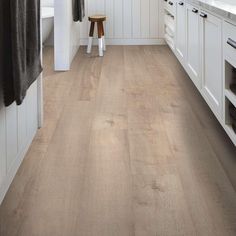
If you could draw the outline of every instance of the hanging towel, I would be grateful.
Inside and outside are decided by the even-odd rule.
[[[13,74],[12,59],[11,36],[10,23],[11,25],[10,5],[10,1],[8,0],[3,0],[1,1],[0,2],[0,15],[2,24],[0,38],[0,75],[1,83],[2,89],[1,87],[1,92],[3,92],[3,99],[6,106],[10,105],[15,99],[14,89],[13,82]]]
[[[72,0],[73,17],[73,20],[76,22],[78,22],[79,20],[81,23],[85,15],[85,9],[84,0]]]
[[[8,58],[5,61],[4,76],[3,80],[4,88],[4,100],[6,107],[15,101],[16,101],[17,105],[21,104],[26,95],[27,90],[30,86],[38,77],[42,71],[40,52],[41,43],[40,42],[40,0],[2,0],[4,3],[4,19],[3,23],[6,34],[3,39],[4,55]]]

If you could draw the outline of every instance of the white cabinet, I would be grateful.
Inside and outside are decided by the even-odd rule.
[[[199,17],[199,9],[188,4],[187,3],[186,8],[187,34],[186,32],[187,37],[186,39],[187,49],[186,66],[190,77],[196,86],[199,88],[201,87],[200,62],[200,38]]]
[[[179,60],[205,100],[235,145],[236,145],[236,139],[235,122],[232,116],[232,105],[236,110],[236,96],[230,87],[235,83],[236,73],[236,25],[234,25],[225,21],[223,26],[224,19],[216,16],[201,8],[185,2],[185,0],[177,0],[176,4],[175,31],[175,48],[174,52]]]
[[[183,1],[177,1],[176,10],[176,53],[179,60],[183,63],[185,59],[186,55],[186,11],[185,2]]]
[[[227,133],[235,145],[236,145],[236,133],[234,128],[235,124],[235,119],[232,114],[232,108],[233,106],[236,110],[236,95],[232,90],[232,85],[235,84],[236,78],[236,25],[234,25],[228,22],[224,22],[223,29],[224,29],[223,36],[223,45],[224,65],[223,72],[224,70],[223,76],[224,74],[223,81],[223,112],[224,116],[223,117],[225,129]]]
[[[174,1],[170,0],[164,0],[164,36],[165,40],[168,45],[172,50],[174,53],[175,49],[175,12],[176,8],[175,7],[176,5]]]
[[[223,91],[222,60],[223,56],[222,49],[222,38],[221,34],[222,30],[222,24],[220,19],[208,13],[202,12],[200,14],[200,31],[201,37],[200,37],[202,57],[202,92],[206,100],[213,111],[218,117],[222,118],[223,114],[222,108],[223,94],[222,96]]]

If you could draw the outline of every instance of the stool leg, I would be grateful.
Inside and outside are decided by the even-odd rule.
[[[87,52],[88,54],[91,53],[92,49],[92,45],[93,41],[94,30],[95,22],[91,22],[90,30],[88,43]]]
[[[102,57],[103,55],[103,48],[102,33],[102,27],[101,22],[99,22],[97,23],[98,31],[98,42],[99,52],[99,56]]]
[[[106,51],[106,45],[105,38],[104,27],[103,23],[101,23],[102,27],[102,37],[103,47],[103,51]]]
[[[93,38],[94,37],[89,37],[87,51],[87,53],[90,54],[92,50]]]

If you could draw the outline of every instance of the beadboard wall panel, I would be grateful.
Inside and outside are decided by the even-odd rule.
[[[81,32],[81,43],[82,45],[87,43],[89,27],[90,25],[87,19],[89,15],[98,14],[105,14],[107,17],[107,22],[105,23],[106,37],[108,44],[151,44],[164,42],[161,39],[163,38],[162,29],[162,21],[160,16],[161,12],[160,12],[162,1],[160,0],[85,0],[86,12],[85,20],[81,25],[80,34]]]
[[[0,100],[0,204],[22,160],[29,146],[33,139],[38,127],[38,92],[37,81],[32,84],[32,85],[27,92],[27,95],[22,105],[17,107],[15,103],[8,107],[4,107],[2,95]],[[2,87],[0,84],[0,96],[2,93]]]
[[[6,112],[4,108],[1,108],[3,107],[3,103],[1,100],[0,104],[2,104],[2,106],[0,109],[0,186],[2,185],[4,178],[6,175],[6,144],[5,146],[6,132],[5,128],[6,126],[6,121],[5,116],[6,118]]]

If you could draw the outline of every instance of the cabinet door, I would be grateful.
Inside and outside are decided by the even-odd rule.
[[[207,13],[201,12],[200,15],[201,36],[202,58],[202,88],[203,94],[209,105],[214,112],[221,117],[222,115],[222,102],[223,98],[222,97],[223,89],[222,60],[223,57],[222,52],[222,23],[220,19],[212,15]]]
[[[177,2],[176,19],[176,50],[177,56],[183,64],[186,56],[186,13],[185,2],[183,1],[179,1]]]
[[[199,88],[201,87],[200,62],[200,38],[199,17],[199,9],[189,4],[187,4],[186,9],[187,30],[187,59],[186,57],[187,63],[187,69],[190,77],[193,81],[195,85]]]

